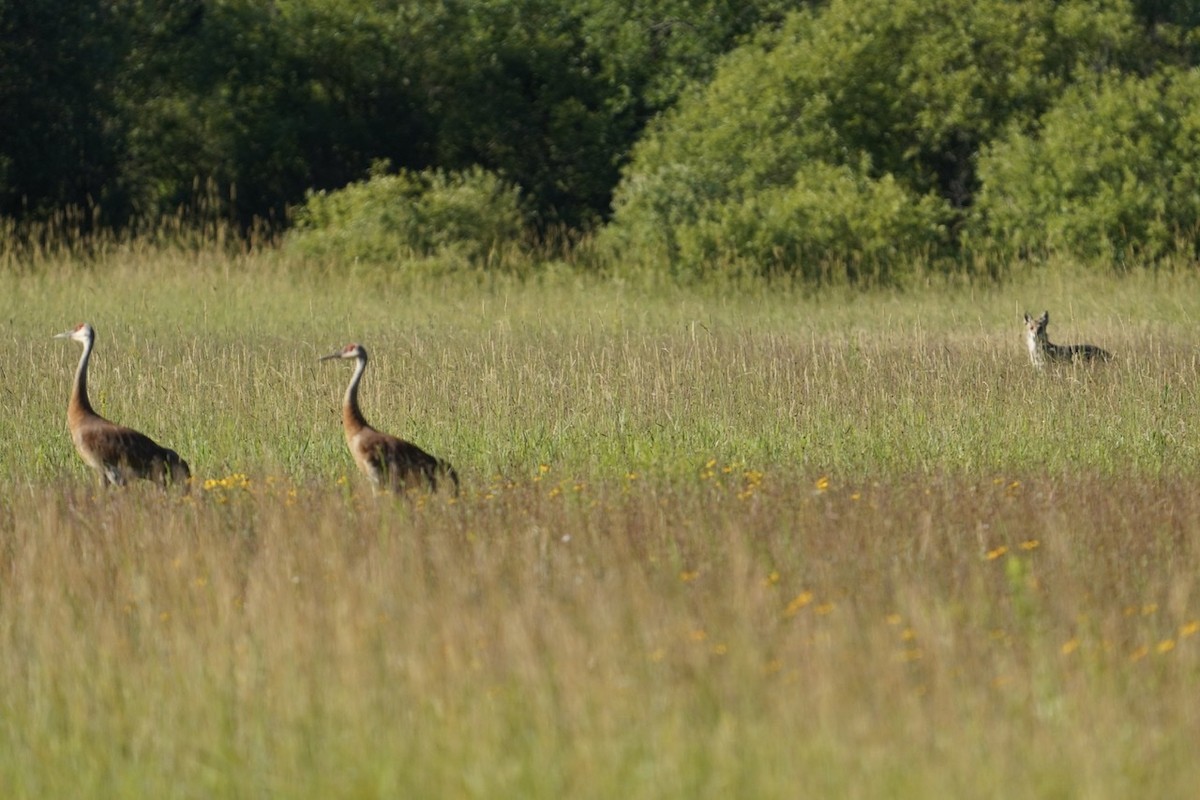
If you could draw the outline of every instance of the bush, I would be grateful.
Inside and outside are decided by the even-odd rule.
[[[979,167],[983,182],[973,226],[992,246],[1015,255],[1051,249],[1084,259],[1153,261],[1177,252],[1181,243],[1193,251],[1200,208],[1200,71],[1170,69],[1147,78],[1112,75],[1072,89],[1043,117],[1040,134],[1014,132],[984,151]]]
[[[1139,40],[1133,15],[1125,0],[1070,0],[1053,4],[1035,0],[833,0],[816,11],[793,13],[779,30],[766,33],[723,58],[712,81],[662,117],[635,149],[615,196],[613,220],[601,239],[627,259],[666,259],[674,271],[712,268],[729,254],[763,260],[762,267],[807,270],[815,260],[847,263],[926,255],[956,242],[946,231],[957,233],[978,188],[975,164],[980,147],[1010,127],[1029,129],[1079,73],[1114,64],[1124,66],[1135,57]]]
[[[697,265],[716,265],[742,273],[790,273],[810,281],[821,281],[834,275],[855,281],[866,277],[887,282],[895,277],[899,265],[910,263],[915,252],[912,242],[924,243],[928,255],[945,244],[948,209],[936,196],[916,196],[888,175],[876,180],[867,176],[866,170],[815,162],[801,166],[791,182],[736,198],[712,201],[698,211],[697,193],[685,198],[672,193],[681,183],[666,181],[638,183],[639,198],[629,198],[630,205],[644,208],[648,216],[639,230],[661,230],[665,235],[659,240],[640,243],[679,269]],[[657,217],[659,225],[652,224],[649,215]]]
[[[355,261],[378,265],[407,260],[434,260],[447,265],[496,266],[506,252],[521,249],[528,222],[518,188],[491,172],[476,168],[462,172],[400,170],[389,175],[387,163],[376,164],[369,179],[335,191],[309,192],[305,204],[295,211],[295,226],[288,236],[288,247],[308,258]]]

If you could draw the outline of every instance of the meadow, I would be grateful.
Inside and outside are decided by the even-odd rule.
[[[271,256],[129,248],[88,263],[50,258],[0,272],[0,784],[7,798],[420,797],[1188,797],[1200,780],[1200,595],[1200,432],[1193,423],[1199,407],[1200,279],[1188,271],[1087,274],[1063,264],[1022,268],[1001,283],[933,279],[897,289],[808,291],[763,283],[687,288],[553,270],[521,278],[471,275],[412,281],[304,269]],[[181,452],[195,474],[188,494],[141,486],[102,491],[70,445],[64,413],[79,346],[50,337],[86,319],[98,329],[90,382],[96,410]],[[338,412],[350,365],[316,360],[354,340],[372,354],[360,397],[368,420],[453,462],[463,480],[461,495],[373,496],[344,449]],[[1111,364],[1033,370],[1019,333],[1021,312],[1046,310],[1055,343],[1094,342],[1117,354]]]

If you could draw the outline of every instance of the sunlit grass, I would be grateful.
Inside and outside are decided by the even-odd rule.
[[[58,264],[0,277],[3,328],[0,532],[0,783],[8,797],[842,797],[1188,796],[1200,775],[1194,756],[1200,718],[1188,701],[1200,684],[1200,500],[1197,496],[1197,279],[1183,273],[1083,279],[1084,292],[1056,274],[1032,271],[1003,286],[932,286],[858,296],[754,289],[729,297],[702,288],[644,291],[618,282],[567,274],[530,282],[465,280],[422,287],[298,275],[265,255],[236,258],[137,252],[87,269]],[[143,485],[103,492],[73,451],[65,429],[66,397],[79,350],[48,337],[85,318],[99,330],[90,390],[98,410],[179,450],[196,474],[186,495]],[[461,495],[374,496],[348,456],[337,411],[348,375],[315,359],[353,340],[373,353],[361,399],[368,420],[451,461],[464,480]],[[1118,355],[1109,366],[1033,371],[1019,337],[1020,312],[1051,309],[1055,342],[1094,341]]]
[[[61,436],[61,415],[78,351],[48,337],[83,318],[98,326],[91,392],[102,414],[142,429],[184,454],[201,479],[258,469],[323,481],[346,471],[336,412],[347,375],[318,365],[316,357],[353,340],[363,342],[373,354],[361,397],[368,419],[386,431],[406,435],[476,479],[493,474],[522,475],[541,462],[589,475],[693,476],[709,457],[755,469],[772,463],[793,466],[815,475],[1094,469],[1105,473],[1194,471],[1200,455],[1188,428],[1197,399],[1196,349],[1191,337],[1200,302],[1195,280],[1185,275],[1112,279],[1085,298],[1034,272],[1020,285],[813,298],[785,293],[716,297],[681,289],[646,298],[618,284],[583,278],[522,285],[500,279],[483,285],[457,284],[422,291],[295,276],[266,260],[178,260],[74,269],[4,279],[7,408],[24,437],[0,442],[0,476],[52,480],[79,468]],[[1034,374],[1019,338],[1020,312],[1026,307],[1053,309],[1056,342],[1095,341],[1117,353],[1114,364]]]
[[[0,774],[20,795],[169,796],[247,791],[323,796],[352,781],[364,792],[611,796],[636,774],[655,777],[632,785],[634,797],[722,794],[732,782],[752,796],[787,797],[798,791],[1036,796],[1066,784],[1117,797],[1147,787],[1141,765],[1152,750],[1158,766],[1151,785],[1170,794],[1196,775],[1189,744],[1200,731],[1187,703],[1200,663],[1200,607],[1191,596],[1200,506],[1188,481],[1132,484],[1055,478],[1016,495],[995,480],[919,479],[888,485],[830,483],[824,490],[769,472],[750,507],[739,487],[701,479],[630,492],[621,480],[589,486],[583,496],[548,492],[543,481],[496,482],[469,499],[393,500],[335,486],[300,486],[293,497],[255,481],[182,498],[152,490],[104,494],[43,488],[5,502],[6,581],[0,593],[1,678],[8,686]]]

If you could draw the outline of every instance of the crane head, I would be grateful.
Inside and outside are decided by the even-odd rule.
[[[355,343],[351,343],[338,351],[322,357],[318,360],[322,361],[337,358],[345,359],[352,358],[365,360],[367,356],[365,348],[360,345]]]
[[[81,323],[71,329],[55,335],[53,338],[68,338],[76,341],[85,344],[93,340],[95,335],[93,327],[87,323]]]

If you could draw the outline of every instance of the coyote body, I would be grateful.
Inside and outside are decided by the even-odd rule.
[[[1066,362],[1099,360],[1106,361],[1112,358],[1111,353],[1093,344],[1059,345],[1050,342],[1046,331],[1049,320],[1049,312],[1045,311],[1040,317],[1034,318],[1027,313],[1024,315],[1026,343],[1034,366],[1040,368],[1047,362]]]

